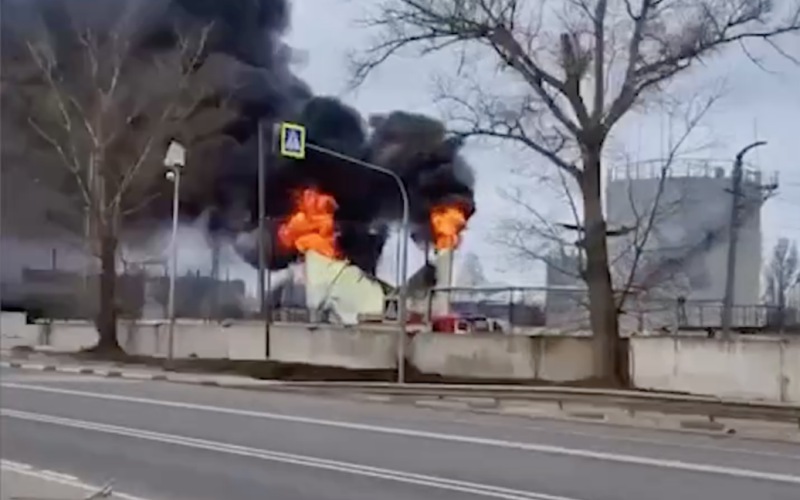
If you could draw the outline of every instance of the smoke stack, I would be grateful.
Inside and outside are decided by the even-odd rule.
[[[436,288],[447,288],[453,286],[453,272],[454,248],[436,250],[434,258],[434,265],[436,272]],[[432,299],[432,315],[437,316],[446,315],[450,313],[450,297],[451,293],[448,291],[436,291]]]

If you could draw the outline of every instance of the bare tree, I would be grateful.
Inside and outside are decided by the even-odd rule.
[[[670,126],[670,135],[664,157],[656,160],[636,161],[621,153],[615,156],[614,180],[621,181],[607,187],[607,195],[615,200],[609,204],[607,217],[617,225],[607,231],[609,242],[609,265],[615,292],[617,315],[636,315],[635,328],[645,328],[643,314],[657,302],[664,303],[686,293],[679,273],[660,273],[663,257],[657,248],[668,246],[674,251],[679,250],[678,243],[662,235],[662,231],[686,205],[682,193],[667,187],[670,177],[684,173],[675,171],[675,167],[684,167],[697,161],[683,158],[684,151],[695,155],[699,147],[687,148],[686,143],[720,95],[715,89],[707,95],[685,101],[669,110],[670,118],[677,118],[679,126],[674,129]],[[524,164],[517,173],[520,181],[515,186],[501,189],[503,197],[515,208],[501,218],[493,235],[494,242],[505,248],[520,265],[528,265],[532,259],[543,262],[550,271],[558,274],[560,286],[586,282],[586,260],[583,246],[579,188],[561,170],[556,169],[554,180],[537,168]],[[589,304],[584,292],[553,291],[564,303],[562,309],[569,313],[554,319],[554,324],[568,321],[571,326],[585,328]],[[559,201],[567,207],[566,222],[563,215],[554,216],[542,213],[538,206],[546,186],[552,186]],[[629,179],[648,179],[646,190],[635,189]]]
[[[95,6],[103,12],[77,12],[86,4],[65,2],[57,17],[48,11],[7,37],[11,43],[4,45],[2,82],[5,129],[9,126],[25,141],[23,149],[16,148],[17,161],[61,196],[67,197],[85,222],[87,246],[99,262],[98,305],[95,318],[100,336],[96,350],[120,351],[116,333],[118,312],[117,268],[123,223],[168,191],[161,162],[167,142],[175,137],[189,145],[202,143],[234,115],[204,70],[207,44],[214,25],[193,28],[173,26],[160,34],[172,42],[157,49],[146,48],[147,22],[146,2],[97,2]]]
[[[771,259],[765,270],[765,301],[767,305],[775,308],[773,319],[770,323],[781,327],[785,326],[787,307],[787,296],[790,289],[800,283],[800,262],[796,243],[787,238],[780,238],[773,248]]]
[[[586,258],[585,270],[590,306],[590,321],[596,343],[596,367],[599,375],[610,383],[622,383],[625,376],[607,240],[608,231],[602,203],[601,185],[605,147],[615,126],[632,110],[642,107],[652,95],[663,94],[669,84],[704,60],[728,48],[756,40],[772,43],[778,35],[800,32],[800,4],[793,0],[779,8],[767,0],[571,0],[550,8],[543,2],[516,0],[385,0],[365,22],[379,33],[374,43],[356,57],[355,76],[357,84],[387,60],[407,49],[418,49],[424,56],[447,48],[458,51],[460,67],[479,61],[492,61],[494,67],[485,64],[479,72],[509,77],[502,83],[493,80],[491,88],[476,93],[466,89],[458,99],[473,107],[476,94],[480,99],[514,89],[514,95],[496,99],[498,112],[487,117],[468,134],[496,138],[522,146],[550,162],[579,187],[581,246]]]

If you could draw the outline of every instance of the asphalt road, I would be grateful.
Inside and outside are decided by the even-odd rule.
[[[3,461],[0,465],[0,500],[83,500],[90,496],[104,493],[105,500],[141,500],[124,494],[120,495],[114,494],[113,485],[90,485],[82,482],[78,479],[51,471],[33,469],[25,464],[14,464]],[[110,492],[106,490],[106,486],[112,487]]]
[[[0,454],[3,458],[73,475],[96,485],[113,478],[120,491],[151,500],[385,500],[495,498],[514,500],[667,500],[691,498],[706,500],[797,500],[800,496],[800,446],[742,440],[732,437],[712,437],[447,412],[298,395],[246,391],[155,382],[98,379],[83,376],[2,370],[0,374]]]

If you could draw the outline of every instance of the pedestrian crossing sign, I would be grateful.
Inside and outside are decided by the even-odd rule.
[[[305,145],[306,131],[304,126],[297,124],[286,122],[280,124],[280,152],[281,156],[301,160],[305,158]]]

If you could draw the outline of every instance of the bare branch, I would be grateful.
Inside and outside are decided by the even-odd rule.
[[[625,280],[621,296],[614,296],[608,238],[613,234],[635,241],[633,269],[642,266],[641,253],[647,250],[648,236],[656,223],[650,214],[639,217],[634,227],[608,228],[603,206],[602,183],[609,139],[624,116],[669,93],[669,86],[680,75],[746,40],[774,43],[783,35],[800,33],[800,0],[789,0],[781,6],[769,0],[579,0],[549,4],[528,0],[383,0],[366,25],[378,34],[376,42],[361,52],[354,69],[354,81],[357,85],[392,57],[410,49],[423,56],[438,52],[457,51],[461,61],[455,75],[460,81],[471,76],[479,82],[466,92],[452,92],[443,99],[461,110],[452,117],[453,128],[464,137],[486,137],[520,147],[543,158],[576,181],[581,194],[580,242],[585,255],[591,325],[595,334],[604,337],[603,374],[614,378],[618,354],[619,311],[626,298],[634,297],[640,278]],[[493,62],[498,71],[477,71],[465,76],[464,59]],[[532,222],[542,222],[522,204],[514,203]],[[513,238],[510,242],[522,253],[529,251]],[[498,97],[499,89],[509,89],[513,95]],[[663,163],[673,163],[672,151]]]
[[[594,73],[593,77],[595,85],[594,92],[594,106],[592,112],[591,120],[593,126],[599,126],[601,121],[603,112],[605,108],[605,90],[604,86],[606,79],[605,75],[606,53],[605,41],[606,37],[605,27],[608,4],[608,0],[598,0],[593,18],[594,24]]]
[[[125,170],[125,174],[110,207],[118,208],[123,196],[130,184],[134,180],[149,157],[156,139],[160,137],[165,123],[168,119],[173,118],[180,99],[184,97],[191,75],[191,71],[183,71],[175,87],[175,97],[167,102],[161,114],[154,123],[150,134],[132,165]],[[191,48],[191,42],[185,37],[181,37],[179,59],[182,60],[188,57],[188,64],[184,67],[195,68],[205,52],[208,37],[214,25],[210,24],[203,28],[195,46]],[[194,101],[192,108],[185,113],[190,114],[199,101]]]
[[[139,51],[136,44],[141,28],[134,23],[137,4],[123,2],[117,22],[101,28],[90,25],[77,16],[66,20],[72,29],[56,33],[45,31],[19,33],[20,47],[26,47],[26,57],[17,57],[9,67],[4,57],[3,87],[4,97],[12,87],[18,95],[29,97],[12,106],[12,112],[38,142],[31,144],[27,155],[48,153],[59,161],[36,162],[47,165],[58,163],[65,166],[73,184],[62,188],[80,193],[81,212],[88,213],[96,237],[104,234],[115,239],[123,218],[139,211],[157,196],[162,179],[160,162],[154,162],[155,153],[169,137],[181,136],[187,145],[214,135],[234,114],[222,109],[228,104],[224,97],[211,85],[210,74],[200,74],[206,57],[207,41],[213,29],[213,24],[189,31],[175,33],[177,42],[172,50]],[[198,117],[205,123],[188,124]],[[39,167],[47,177],[46,167]],[[219,113],[210,112],[215,105]]]
[[[440,90],[439,100],[447,109],[452,133],[463,138],[478,137],[497,139],[514,142],[535,152],[577,179],[581,176],[580,170],[563,156],[567,149],[569,138],[556,127],[550,126],[541,119],[546,114],[536,100],[526,97],[519,99],[491,95],[476,85],[470,95],[462,96],[459,92],[446,88]]]
[[[61,160],[63,165],[75,176],[75,180],[78,185],[85,204],[92,207],[92,198],[81,174],[81,167],[75,160],[68,157],[61,144],[48,134],[30,117],[28,117],[28,122],[31,128],[48,144],[55,150]]]
[[[618,299],[619,308],[623,307],[625,300],[632,295],[646,293],[661,284],[664,262],[658,258],[651,262],[643,262],[644,255],[651,246],[651,240],[659,225],[663,223],[663,219],[671,217],[673,210],[681,210],[683,203],[680,199],[672,200],[671,207],[665,206],[663,202],[665,183],[671,175],[671,169],[678,160],[686,142],[703,119],[719,98],[719,94],[713,94],[699,101],[698,106],[689,105],[688,113],[685,120],[686,124],[682,135],[672,144],[660,170],[657,189],[649,208],[641,221],[634,236],[629,254],[632,261],[626,270],[627,274]],[[642,215],[638,213],[637,200],[629,199],[632,211],[636,214],[637,220]],[[643,277],[641,271],[647,271]],[[626,253],[621,251],[620,257]]]
[[[782,35],[800,32],[800,3],[796,4],[784,19],[776,21],[769,19],[775,8],[774,3],[764,0],[738,0],[734,2],[700,2],[684,6],[689,22],[678,32],[665,32],[673,36],[659,36],[654,28],[665,26],[666,21],[661,18],[664,11],[657,10],[662,6],[676,8],[665,0],[642,0],[641,10],[635,13],[628,9],[628,14],[634,22],[634,30],[629,47],[629,57],[625,79],[619,94],[610,107],[606,121],[608,128],[614,125],[636,102],[646,92],[654,89],[690,67],[701,59],[737,42],[749,40],[761,40],[776,47],[775,40]],[[644,43],[645,35],[656,50],[645,53]]]

